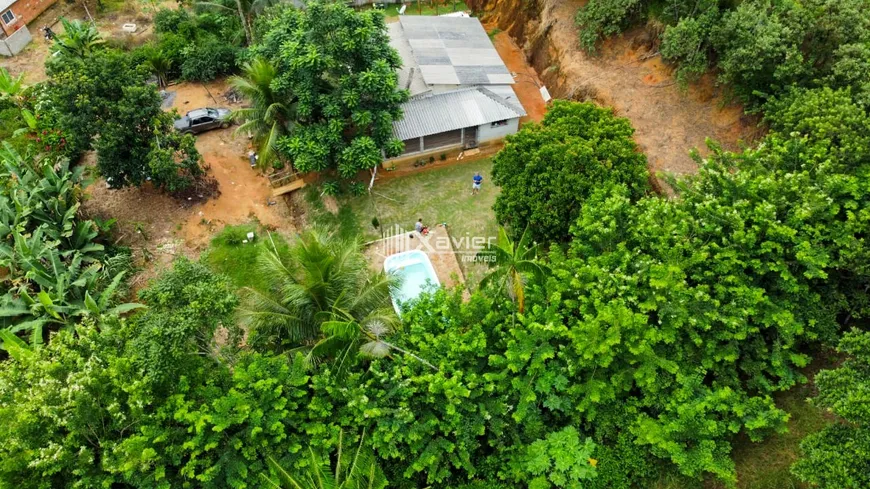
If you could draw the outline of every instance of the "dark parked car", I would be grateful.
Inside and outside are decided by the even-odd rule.
[[[175,129],[183,133],[197,134],[206,131],[217,128],[227,128],[231,123],[229,117],[231,110],[222,108],[203,108],[190,111],[179,119],[174,122]]]

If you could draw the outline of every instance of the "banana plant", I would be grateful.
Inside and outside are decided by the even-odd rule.
[[[6,151],[0,153],[3,163],[3,170],[0,175],[15,183],[0,193],[0,237],[9,236],[13,230],[22,233],[33,232],[35,228],[44,225],[43,232],[47,237],[60,243],[65,250],[75,250],[84,253],[89,261],[94,261],[100,258],[103,251],[103,246],[93,241],[99,236],[99,229],[93,221],[78,219],[77,214],[80,207],[82,176],[82,168],[70,170],[67,162],[60,162],[56,165],[46,163],[35,170],[7,145]]]
[[[46,327],[64,327],[73,324],[83,316],[121,314],[143,307],[140,303],[112,304],[125,272],[114,274],[110,283],[99,294],[90,292],[98,289],[101,277],[102,263],[91,261],[82,252],[62,253],[43,237],[41,226],[32,236],[26,237],[14,232],[14,246],[0,244],[0,262],[10,270],[12,288],[4,295],[0,309],[0,319],[8,326],[8,330],[17,334],[29,334],[33,344],[41,344]]]
[[[0,330],[0,349],[4,350],[13,358],[21,362],[24,358],[32,356],[33,352],[32,348],[10,331],[6,330]]]
[[[19,106],[21,105],[23,98],[22,96],[27,87],[23,82],[24,80],[24,73],[20,73],[17,77],[12,76],[5,67],[0,67],[0,100],[9,100]]]
[[[85,289],[82,299],[75,299],[75,295],[80,292],[67,289],[40,290],[35,295],[25,288],[8,292],[3,298],[0,307],[0,320],[12,323],[4,330],[14,334],[25,334],[29,336],[31,344],[37,345],[42,343],[47,328],[58,328],[74,326],[82,317],[112,315],[121,315],[147,306],[136,303],[125,303],[114,305],[113,299],[125,273],[120,271],[114,278],[108,287],[94,297]]]
[[[14,335],[29,335],[31,344],[41,344],[47,330],[71,326],[83,317],[125,313],[144,306],[128,303],[116,305],[115,300],[125,272],[118,273],[119,268],[125,268],[124,263],[106,255],[103,245],[97,242],[101,228],[92,221],[79,219],[82,176],[81,169],[70,170],[67,162],[32,164],[25,160],[5,142],[0,152],[0,266],[5,294],[0,297],[0,329]]]

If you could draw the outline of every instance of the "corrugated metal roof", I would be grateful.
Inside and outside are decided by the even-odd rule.
[[[396,137],[403,140],[504,120],[516,118],[526,115],[522,107],[510,103],[483,87],[472,87],[466,89],[462,89],[416,97],[402,105],[404,118],[393,123],[393,132]]]
[[[478,19],[469,17],[399,16],[399,27],[390,28],[390,34],[396,45],[401,45],[400,53],[406,65],[416,64],[419,68],[426,85],[466,85],[513,84],[514,80]],[[413,61],[409,60],[409,55],[413,56]]]

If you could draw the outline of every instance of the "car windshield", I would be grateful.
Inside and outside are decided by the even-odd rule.
[[[212,108],[208,108],[207,111],[209,116],[213,117],[217,117],[218,116],[218,112],[217,110]]]

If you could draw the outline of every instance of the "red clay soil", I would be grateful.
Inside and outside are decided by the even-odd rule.
[[[546,113],[547,107],[541,95],[539,87],[544,85],[533,68],[528,63],[522,51],[505,31],[494,35],[494,46],[510,72],[517,74],[515,78],[516,82],[512,87],[528,115],[521,119],[521,123],[532,121],[537,122],[541,121]],[[489,31],[496,26],[486,26]]]
[[[27,26],[34,40],[17,55],[9,58],[0,57],[0,66],[4,67],[14,76],[24,72],[26,85],[46,80],[44,64],[50,55],[50,43],[46,42],[40,29],[48,24],[57,35],[64,32],[60,19],[89,21],[86,13],[79,2],[73,3],[59,0],[41,14]],[[151,6],[130,1],[125,2],[121,8],[110,12],[99,13],[93,11],[97,27],[104,39],[131,47],[143,44],[153,37],[151,20],[152,14]],[[135,23],[138,30],[133,34],[125,33],[121,27],[127,23]],[[172,7],[178,3],[173,0],[161,0],[157,3],[167,7]]]
[[[157,260],[157,266],[150,265],[145,278],[152,276],[175,255],[188,255],[194,257],[206,247],[212,235],[226,224],[239,224],[255,219],[268,228],[288,233],[293,231],[287,200],[273,198],[268,180],[260,172],[250,168],[247,156],[248,140],[243,136],[236,136],[233,128],[214,130],[197,136],[196,147],[202,155],[209,175],[218,181],[220,195],[201,203],[179,200],[148,187],[109,190],[101,178],[87,189],[88,199],[83,209],[89,215],[118,219],[118,241],[132,247],[138,256]],[[182,112],[205,106],[234,107],[222,98],[228,86],[222,80],[205,85],[184,83],[168,88],[177,92],[173,107]],[[93,165],[94,159],[92,154],[86,163]],[[141,285],[141,278],[135,285]]]
[[[656,37],[640,27],[603,43],[597,56],[587,54],[578,47],[577,29],[573,19],[583,0],[540,0],[535,4],[518,0],[471,0],[469,5],[482,15],[484,21],[507,32],[522,49],[527,59],[540,75],[553,97],[575,100],[592,100],[613,108],[616,114],[630,119],[636,131],[635,138],[640,148],[648,156],[650,169],[656,172],[693,173],[697,166],[688,154],[693,147],[706,152],[705,139],[709,137],[720,142],[726,148],[737,149],[741,140],[750,142],[760,134],[755,119],[744,116],[742,106],[725,103],[721,91],[709,75],[686,91],[681,90],[673,78],[671,69],[655,53],[657,48]]]

